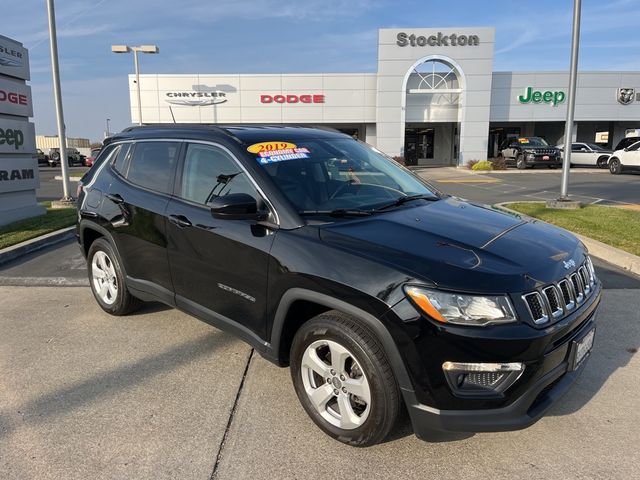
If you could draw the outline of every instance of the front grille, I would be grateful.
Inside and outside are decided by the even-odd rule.
[[[525,302],[534,323],[539,325],[547,323],[552,319],[556,320],[567,314],[578,305],[582,304],[593,291],[595,283],[595,272],[591,262],[589,257],[575,272],[553,284],[542,287],[539,291],[530,292],[523,295],[522,298]]]
[[[534,292],[523,296],[533,318],[534,323],[538,324],[545,323],[550,319],[546,314],[544,305],[541,296],[538,292]]]
[[[555,286],[550,286],[542,290],[550,308],[551,313],[554,318],[557,318],[561,316],[563,312],[563,308],[560,302],[560,298],[557,290]]]

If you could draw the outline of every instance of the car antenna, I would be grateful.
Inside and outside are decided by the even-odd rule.
[[[173,121],[174,124],[176,124],[176,122],[174,114],[172,110],[172,108],[173,107],[169,106],[170,111]]]

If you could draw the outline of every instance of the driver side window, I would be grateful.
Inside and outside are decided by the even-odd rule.
[[[628,147],[627,151],[637,151],[640,147],[640,142],[637,142]]]
[[[208,205],[217,197],[235,193],[246,193],[258,201],[260,198],[256,190],[244,171],[240,166],[225,150],[211,145],[189,144],[186,152],[181,181],[180,192],[181,198],[203,205]]]

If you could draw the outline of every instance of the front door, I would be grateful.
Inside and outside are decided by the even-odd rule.
[[[169,262],[178,306],[204,319],[223,323],[233,327],[240,325],[242,331],[236,333],[254,335],[264,339],[266,335],[266,311],[267,275],[269,254],[274,237],[274,231],[248,220],[222,220],[213,218],[208,204],[216,197],[233,193],[246,193],[260,201],[260,197],[249,176],[226,148],[207,144],[191,143],[187,145],[175,196],[170,201],[167,210],[168,220],[167,229]]]

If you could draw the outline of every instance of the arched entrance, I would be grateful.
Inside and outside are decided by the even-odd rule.
[[[413,64],[405,76],[403,87],[401,132],[403,139],[405,161],[409,165],[454,165],[458,164],[459,148],[463,112],[465,79],[461,69],[452,59],[436,54],[423,58]]]

